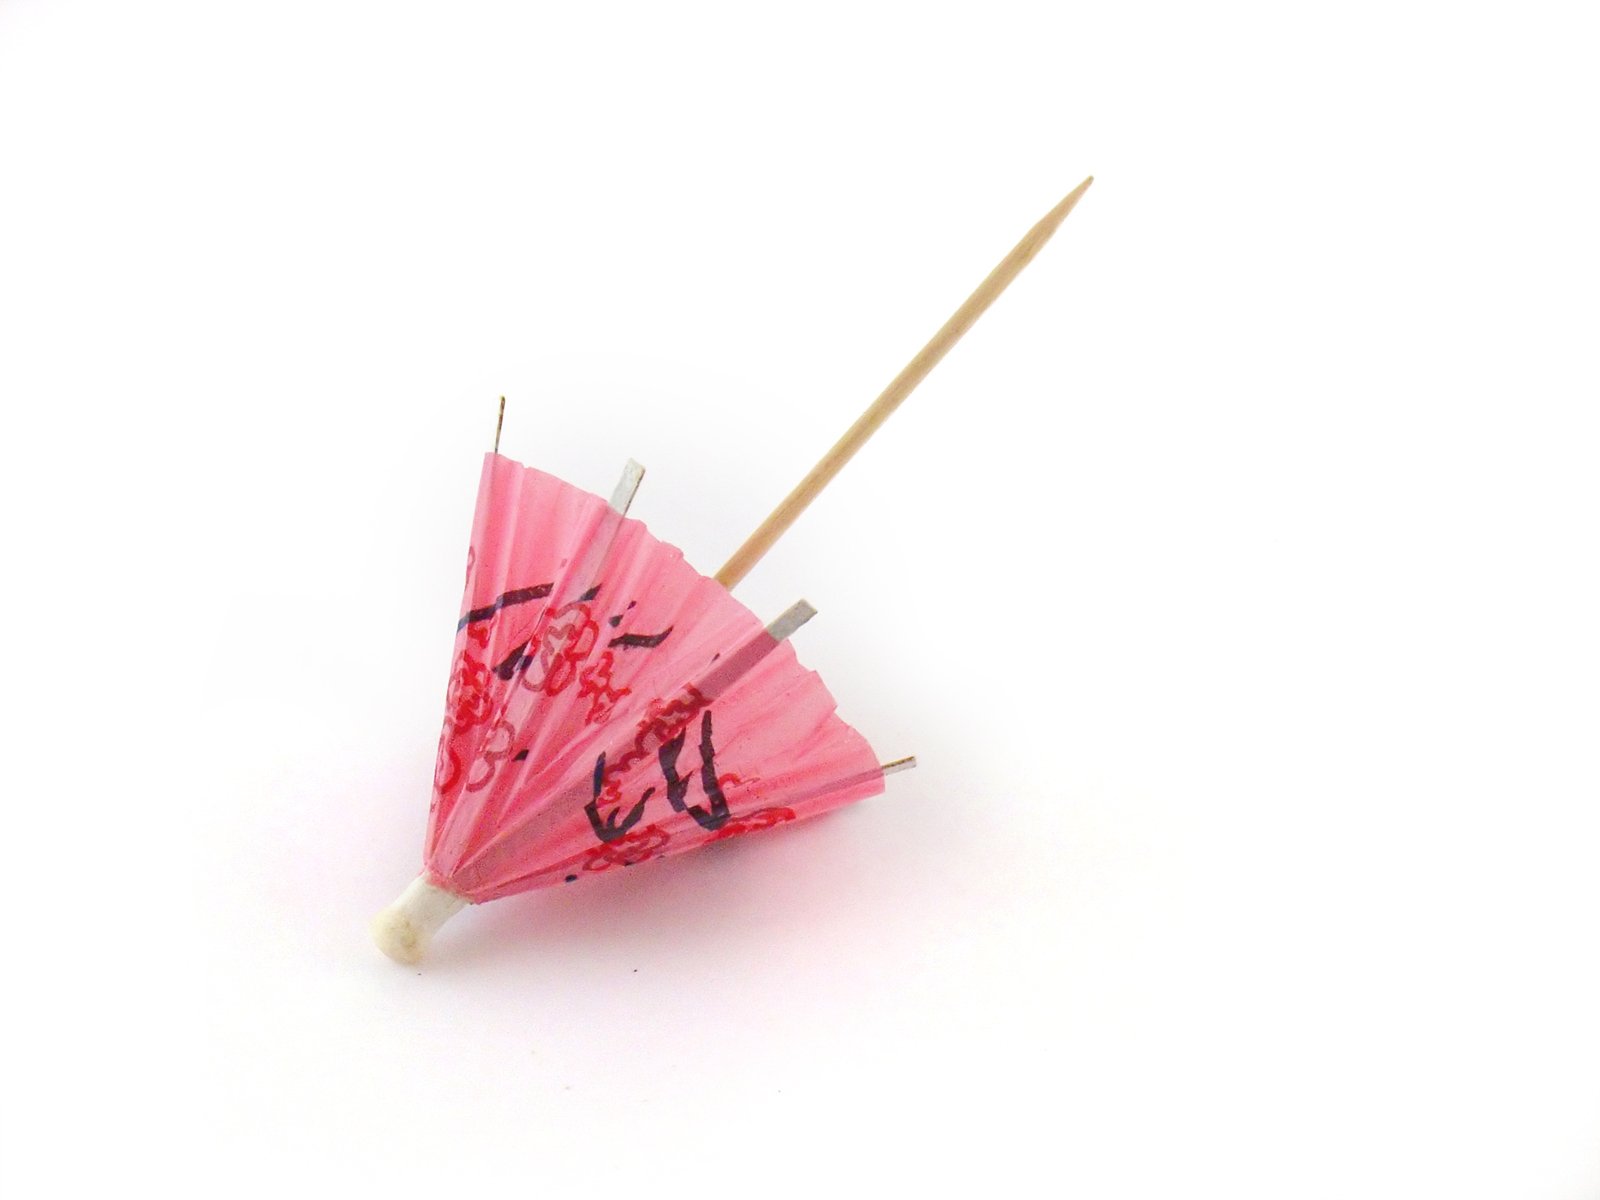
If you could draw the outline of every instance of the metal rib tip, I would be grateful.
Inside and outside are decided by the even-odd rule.
[[[814,616],[817,610],[804,599],[798,601],[767,626],[766,632],[777,641],[785,640]]]
[[[626,515],[645,474],[645,468],[635,460],[629,458],[610,501],[610,507],[621,515]]]

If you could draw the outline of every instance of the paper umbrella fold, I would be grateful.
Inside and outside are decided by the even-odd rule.
[[[626,513],[643,471],[631,462],[610,502],[497,453],[486,455],[480,483],[424,848],[424,870],[372,924],[377,946],[400,962],[416,962],[441,924],[465,906],[621,869],[829,811],[883,791],[885,774],[913,763],[909,758],[881,766],[865,739],[836,715],[834,699],[817,675],[802,666],[785,639],[814,613],[803,600],[766,625],[730,594],[733,586],[1031,258],[1089,186],[1087,180],[1040,222],[714,579],[703,575]]]
[[[881,792],[884,772],[863,737],[839,719],[821,678],[801,666],[784,638],[812,614],[803,602],[766,627],[715,580],[699,575],[678,552],[623,515],[640,472],[630,469],[612,503],[492,452],[484,463],[436,770],[422,875],[413,886],[413,901],[442,910],[593,876],[818,813]],[[381,927],[385,950],[419,951],[427,931],[413,912],[401,911]]]

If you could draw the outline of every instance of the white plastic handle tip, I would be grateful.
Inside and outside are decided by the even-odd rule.
[[[433,936],[444,922],[467,905],[466,899],[431,884],[425,876],[420,875],[408,885],[395,902],[379,913],[372,923],[372,932],[375,943],[384,954],[399,963],[414,964],[420,960]]]

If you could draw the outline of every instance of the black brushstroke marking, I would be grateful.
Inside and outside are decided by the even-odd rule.
[[[570,874],[566,876],[564,881],[569,884],[576,881],[579,877],[575,874]]]
[[[622,615],[613,615],[607,619],[610,626],[614,628],[621,624],[622,619]]]
[[[651,648],[661,645],[673,631],[673,627],[669,627],[660,633],[651,635],[631,634],[623,634],[609,640],[608,647],[642,648]]]
[[[617,808],[602,818],[599,811],[598,803],[603,790],[606,757],[603,751],[597,758],[593,776],[593,799],[586,805],[584,810],[594,832],[601,841],[609,843],[620,840],[642,819],[646,803],[656,790],[653,786],[645,790],[640,799],[624,818],[619,819],[621,808]]]
[[[597,597],[600,591],[600,585],[597,584],[583,594],[578,599],[579,602],[586,602],[591,601]]]
[[[458,621],[458,632],[470,624],[491,619],[500,609],[547,597],[553,588],[550,582],[526,588],[512,590],[501,595],[490,605],[470,611]]]
[[[529,757],[529,752],[526,748],[518,752],[513,758],[513,761],[520,762],[525,760]]]
[[[520,671],[525,669],[533,659],[526,653],[529,643],[525,641],[513,649],[504,661],[495,666],[494,671],[497,677],[504,681],[509,681]]]
[[[707,709],[702,716],[700,746],[702,787],[710,805],[709,809],[685,804],[685,799],[690,781],[689,777],[680,777],[677,770],[677,758],[684,744],[687,730],[682,731],[658,750],[658,757],[667,787],[667,797],[674,810],[689,815],[703,828],[713,832],[726,824],[731,814],[717,777],[712,736],[711,710]]]

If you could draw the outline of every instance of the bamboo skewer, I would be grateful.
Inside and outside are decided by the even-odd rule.
[[[1026,234],[825,455],[731,557],[715,577],[729,590],[739,583],[825,487],[1026,266],[1059,227],[1094,180],[1092,175],[1076,187]]]

